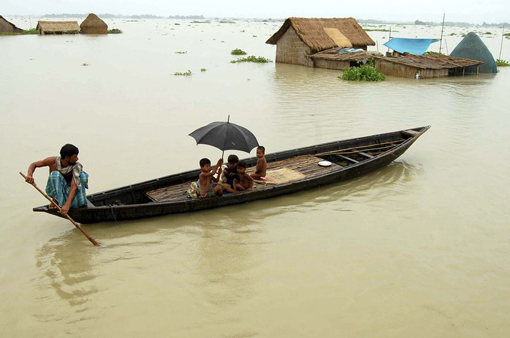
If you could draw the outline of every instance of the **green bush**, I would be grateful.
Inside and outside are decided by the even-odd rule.
[[[192,74],[193,73],[189,70],[186,72],[176,72],[175,71],[174,76],[191,76]]]
[[[496,62],[498,67],[506,67],[510,66],[510,65],[509,61],[500,59],[497,59]]]
[[[231,51],[231,55],[245,55],[248,54],[244,51],[240,49],[235,49]]]
[[[343,74],[340,78],[343,80],[350,81],[385,81],[385,75],[379,72],[375,68],[368,66],[364,66],[358,67],[353,67],[343,70]]]
[[[267,63],[272,62],[271,60],[263,57],[257,57],[252,55],[252,56],[245,57],[243,58],[239,58],[236,60],[229,61],[232,63],[250,62],[259,63]]]
[[[122,34],[123,32],[119,29],[113,28],[115,29],[110,29],[106,32],[109,34]]]

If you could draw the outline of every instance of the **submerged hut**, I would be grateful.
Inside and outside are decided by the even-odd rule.
[[[367,46],[373,46],[375,43],[357,22],[354,18],[323,18],[319,19],[307,18],[298,18],[292,17],[287,19],[279,30],[265,42],[268,44],[277,45],[276,62],[302,65],[312,67],[331,68],[335,68],[335,65],[327,64],[335,61],[322,58],[316,59],[323,61],[316,65],[311,57],[311,55],[333,48],[343,48],[350,47],[357,49],[367,50]],[[337,64],[336,67],[340,67],[343,65]]]
[[[4,18],[1,15],[0,18],[0,34],[3,33],[19,33],[23,32],[23,30],[17,27],[12,23],[8,21]]]
[[[484,63],[479,68],[479,73],[497,73],[497,65],[492,55],[486,46],[476,33],[470,32],[464,38],[455,48],[450,55],[453,56],[477,60]],[[466,69],[466,73],[477,73],[476,67],[469,67]]]
[[[96,15],[92,13],[91,12],[83,22],[82,22],[80,26],[82,35],[83,34],[107,34],[108,29],[108,25],[101,19]]]
[[[476,69],[484,62],[479,61],[449,56],[441,54],[429,55],[419,55],[407,54],[401,55],[398,53],[394,53],[393,56],[374,56],[376,70],[386,75],[408,78],[428,78],[443,77],[457,75],[465,75],[467,67],[473,67]]]
[[[55,34],[78,34],[80,31],[80,27],[76,21],[38,21],[38,24],[36,28],[40,35]]]

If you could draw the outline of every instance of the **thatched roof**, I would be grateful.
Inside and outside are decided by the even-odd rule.
[[[12,23],[7,20],[1,16],[0,15],[0,20],[1,22],[2,20],[3,24],[0,22],[0,32],[11,32],[18,33],[23,31],[23,30],[17,27]],[[3,29],[2,25],[3,26],[5,27]]]
[[[275,45],[290,27],[294,29],[303,42],[314,52],[318,52],[324,50],[336,47],[346,47],[375,45],[375,43],[357,22],[354,18],[299,18],[291,17],[286,20],[282,26],[266,43]]]
[[[81,23],[80,27],[83,34],[107,34],[108,26],[105,22],[96,15],[92,13],[90,13],[85,20]]]
[[[75,21],[38,21],[38,24],[36,28],[37,30],[41,30],[45,32],[79,32],[80,28],[77,22]]]
[[[421,69],[433,69],[435,70],[440,69],[463,68],[483,64],[483,62],[475,60],[449,56],[440,54],[434,55],[418,55],[408,54],[410,55],[396,57],[378,56],[373,57],[377,60],[381,60],[413,67]]]

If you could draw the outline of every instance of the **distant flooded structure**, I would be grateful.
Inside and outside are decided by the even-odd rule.
[[[38,24],[36,28],[40,35],[57,34],[78,34],[80,31],[80,27],[76,21],[38,21]]]
[[[397,52],[386,56],[374,56],[376,70],[386,75],[407,78],[433,78],[460,75],[465,75],[467,67],[475,67],[475,69],[484,62],[473,60],[449,56],[441,54],[427,55],[415,55],[407,53],[403,55]]]
[[[107,34],[108,29],[108,25],[101,19],[96,15],[92,13],[91,12],[83,22],[82,22],[80,26],[82,35],[83,34]]]
[[[478,71],[481,73],[497,73],[497,65],[492,54],[490,52],[487,47],[475,32],[469,32],[464,38],[455,48],[450,55],[453,56],[477,60],[484,63],[478,69],[474,67],[469,67],[466,69],[466,73],[478,73]]]
[[[12,23],[8,21],[4,18],[1,15],[0,18],[0,34],[3,33],[19,33],[23,32],[23,30],[17,27]]]
[[[300,65],[311,67],[339,69],[348,68],[351,63],[351,58],[356,58],[362,55],[355,56],[337,53],[344,48],[351,48],[366,51],[368,46],[374,46],[375,43],[367,34],[354,18],[298,18],[292,17],[287,19],[279,30],[270,38],[265,42],[268,44],[276,45],[276,62]],[[338,50],[318,55],[318,53],[332,49]],[[367,57],[364,54],[362,58]]]

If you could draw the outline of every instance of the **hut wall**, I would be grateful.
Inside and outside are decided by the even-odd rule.
[[[407,65],[399,64],[378,59],[375,59],[375,66],[376,70],[386,75],[391,76],[401,77],[408,78],[416,78],[416,73],[420,73],[420,78],[426,78],[443,77],[448,76],[448,69],[421,69]]]
[[[276,62],[301,65],[313,67],[313,63],[309,56],[311,54],[311,50],[299,37],[293,28],[289,27],[284,35],[277,41]]]
[[[327,60],[319,59],[315,59],[314,62],[314,66],[317,68],[321,68],[339,70],[345,69],[350,67],[350,62],[346,61]]]

